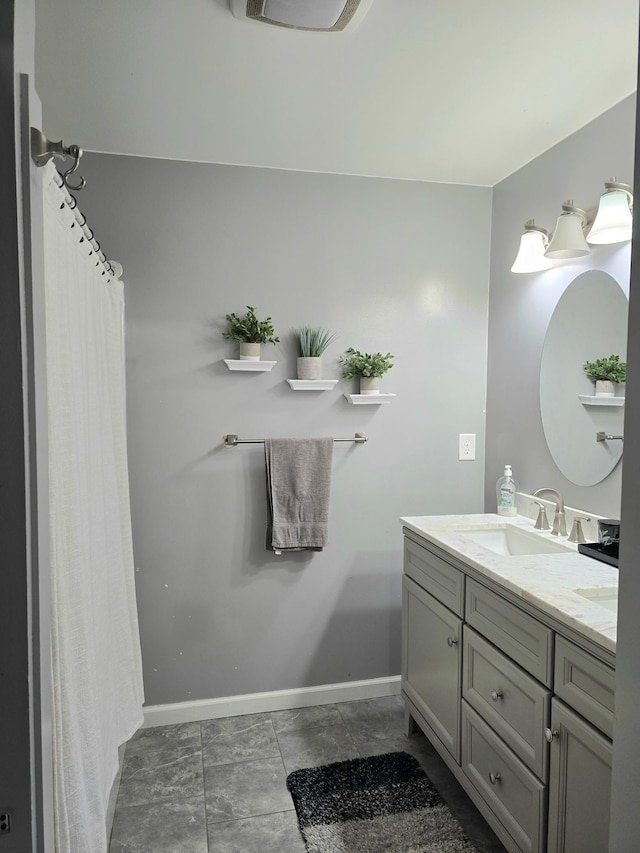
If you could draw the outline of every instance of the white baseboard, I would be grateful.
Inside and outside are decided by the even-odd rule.
[[[396,695],[400,694],[400,675],[391,677],[285,690],[151,706],[144,708],[144,728],[162,725],[175,724],[257,713],[291,709],[310,706]]]

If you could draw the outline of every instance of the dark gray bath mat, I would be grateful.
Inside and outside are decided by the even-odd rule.
[[[287,785],[292,796],[301,830],[308,853],[476,853],[475,849],[416,760],[403,751],[294,771],[287,778]]]

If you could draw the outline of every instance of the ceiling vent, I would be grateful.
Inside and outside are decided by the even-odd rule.
[[[320,32],[336,32],[355,29],[368,10],[373,0],[230,0],[231,11],[236,18],[292,29]]]

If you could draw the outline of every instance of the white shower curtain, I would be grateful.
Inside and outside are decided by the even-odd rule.
[[[122,282],[106,274],[76,218],[53,179],[56,171],[51,163],[45,167],[44,190],[45,273],[50,497],[50,547],[52,598],[52,643],[54,698],[54,780],[57,853],[102,853],[107,850],[106,821],[109,793],[118,770],[118,747],[142,724],[143,685],[134,581],[125,427],[124,302]]]

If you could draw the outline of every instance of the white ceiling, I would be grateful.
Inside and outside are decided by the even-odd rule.
[[[44,104],[44,130],[50,138],[80,145],[87,150],[154,157],[491,186],[635,91],[639,0],[375,0],[358,30],[339,33],[311,33],[238,21],[224,0],[36,0],[36,87]]]

